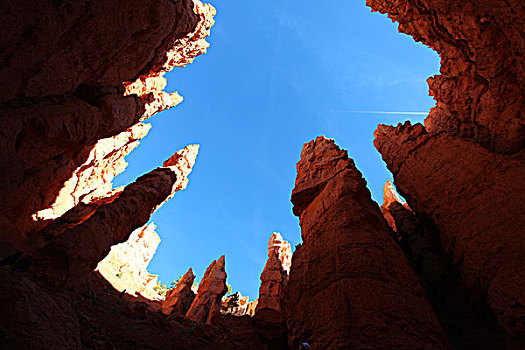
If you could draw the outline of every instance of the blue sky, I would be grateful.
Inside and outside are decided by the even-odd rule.
[[[347,150],[366,179],[374,200],[382,202],[382,186],[391,176],[373,145],[373,133],[379,123],[394,124],[407,120],[422,121],[424,114],[363,113],[368,112],[428,112],[435,102],[428,95],[427,77],[439,73],[439,58],[436,53],[397,31],[397,26],[385,16],[370,11],[363,0],[335,0],[328,3],[317,0],[261,0],[240,1],[222,0],[211,3],[217,8],[216,23],[208,40],[212,44],[206,53],[184,68],[178,68],[168,74],[168,91],[178,91],[185,99],[179,106],[159,114],[149,120],[153,127],[141,144],[127,159],[130,165],[126,171],[115,179],[115,186],[126,184],[159,165],[177,150],[189,144],[198,143],[201,147],[187,189],[177,194],[152,217],[162,241],[148,269],[168,285],[192,267],[199,281],[210,262],[225,253],[228,279],[234,290],[255,299],[258,294],[259,278],[267,258],[267,243],[272,231],[278,231],[294,246],[301,242],[298,220],[292,213],[290,199],[296,175],[296,166],[303,144],[321,134],[334,139],[339,146]]]

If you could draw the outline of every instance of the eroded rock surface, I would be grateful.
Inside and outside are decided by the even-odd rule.
[[[161,297],[154,289],[156,285],[158,276],[150,274],[147,270],[150,261],[153,257],[160,242],[160,238],[155,231],[155,226],[153,223],[141,227],[132,232],[127,241],[116,245],[112,246],[109,254],[103,260],[99,262],[96,269],[116,290],[120,292],[124,291],[129,294],[134,295],[140,295],[144,298],[154,300]]]
[[[333,141],[319,136],[315,141],[305,144],[297,168],[297,179],[292,195],[293,211],[300,219],[303,243],[298,246],[293,256],[285,306],[290,346],[297,347],[299,342],[308,342],[315,348],[448,348],[447,341],[416,277],[402,251],[393,241],[390,228],[384,219],[378,206],[372,201],[364,180],[347,153],[336,146]]]
[[[198,289],[197,295],[186,315],[187,318],[196,322],[203,323],[210,323],[212,318],[220,316],[220,306],[221,300],[228,290],[226,284],[225,257],[221,256],[220,260],[214,260],[207,269]]]
[[[388,1],[384,0],[367,0],[367,5],[382,13],[387,13],[390,18],[400,23],[399,30],[409,35],[436,50],[441,58],[440,75],[429,78],[430,92],[438,102],[424,122],[428,132],[437,134],[443,132],[450,135],[472,140],[495,152],[511,154],[523,149],[525,142],[525,129],[522,116],[525,104],[525,41],[523,34],[525,23],[523,4],[520,0],[447,1],[419,0]]]
[[[283,298],[284,290],[288,282],[292,256],[291,247],[287,241],[284,241],[280,233],[274,232],[271,236],[268,245],[268,260],[260,277],[261,283],[259,294],[259,300],[257,304],[256,312],[263,308],[270,308],[281,312],[281,299]]]
[[[434,222],[439,230],[443,249],[451,256],[469,290],[488,302],[502,327],[509,337],[510,342],[520,341],[525,333],[525,300],[523,295],[525,276],[524,263],[525,239],[520,218],[525,217],[525,213],[522,205],[525,195],[522,184],[525,180],[523,151],[512,155],[496,154],[473,142],[445,134],[435,135],[427,133],[420,123],[413,126],[408,122],[397,127],[380,126],[376,132],[375,144],[394,176],[397,188],[415,212],[420,213]]]
[[[176,286],[168,291],[165,299],[162,303],[162,312],[165,314],[177,313],[183,315],[185,315],[195,298],[196,294],[193,292],[192,288],[195,276],[191,267],[186,274],[178,281]]]
[[[211,6],[190,0],[174,1],[119,1],[109,4],[91,0],[80,4],[44,5],[35,1],[5,3],[1,15],[4,23],[0,56],[5,61],[0,70],[3,83],[0,89],[2,98],[0,106],[5,125],[0,134],[0,167],[4,170],[1,175],[0,197],[4,199],[0,204],[1,238],[24,251],[27,239],[78,204],[88,204],[98,198],[106,196],[111,190],[111,179],[125,168],[124,156],[137,146],[137,141],[146,135],[148,127],[139,123],[165,109],[173,107],[183,99],[176,93],[163,92],[166,83],[163,74],[175,67],[183,66],[205,51],[208,45],[205,40],[213,23],[214,10]]]

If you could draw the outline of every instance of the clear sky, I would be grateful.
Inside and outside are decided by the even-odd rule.
[[[198,143],[201,147],[187,189],[177,194],[152,217],[162,241],[148,269],[168,285],[192,267],[199,281],[210,262],[225,253],[228,281],[234,290],[253,299],[258,296],[259,278],[267,259],[267,243],[273,231],[278,231],[294,246],[300,242],[298,219],[292,214],[290,197],[303,144],[321,134],[334,139],[339,146],[347,150],[366,179],[374,200],[382,203],[382,186],[391,176],[373,145],[373,133],[379,123],[396,124],[408,119],[414,122],[422,121],[425,115],[399,112],[428,112],[435,102],[428,95],[427,77],[439,73],[439,58],[436,53],[397,31],[397,26],[385,16],[370,11],[363,0],[336,0],[328,2],[316,0],[218,0],[211,3],[217,8],[216,23],[208,40],[211,45],[207,52],[185,68],[178,68],[168,74],[168,91],[177,91],[185,98],[181,104],[150,119],[153,126],[149,134],[127,159],[130,164],[127,170],[115,179],[115,186],[123,185],[158,166],[177,150],[189,144]],[[397,113],[364,113],[360,111]]]

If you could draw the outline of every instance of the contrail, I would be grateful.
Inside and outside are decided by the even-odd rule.
[[[349,110],[332,110],[334,111],[329,111],[327,112],[340,113],[356,113],[375,114],[379,114],[398,115],[428,115],[429,112],[423,112],[403,111],[369,111]]]

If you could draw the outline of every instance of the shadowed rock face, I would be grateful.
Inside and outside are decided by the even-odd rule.
[[[207,269],[198,289],[197,295],[186,315],[187,318],[196,322],[205,323],[210,323],[212,318],[220,316],[220,305],[221,299],[226,293],[228,289],[226,285],[225,257],[223,255],[218,261],[213,261]]]
[[[140,227],[134,231],[132,233],[126,242],[112,246],[110,252],[103,260],[99,262],[96,269],[116,290],[120,292],[124,291],[131,295],[140,295],[145,298],[153,300],[161,298],[158,292],[154,290],[157,282],[157,275],[152,275],[147,271],[147,267],[152,259],[161,240],[155,230],[155,226],[152,222],[151,224]]]
[[[525,333],[525,302],[523,293],[525,277],[523,266],[523,254],[525,246],[521,219],[524,215],[522,203],[525,198],[522,184],[525,180],[523,151],[512,155],[503,155],[490,152],[478,144],[445,134],[437,135],[428,134],[420,123],[413,126],[408,123],[397,127],[380,126],[376,133],[376,145],[394,176],[398,190],[407,200],[411,208],[431,219],[439,229],[443,248],[452,258],[460,272],[465,284],[474,294],[488,302],[497,318],[500,325],[507,333],[511,342],[518,341]]]
[[[438,102],[424,122],[429,133],[438,133],[445,132],[450,135],[472,140],[495,152],[511,154],[520,151],[525,146],[525,130],[522,117],[525,104],[525,41],[523,34],[525,19],[522,0],[443,1],[431,0],[405,0],[399,1],[367,0],[367,5],[382,13],[387,13],[390,18],[400,23],[399,30],[409,35],[434,49],[440,54],[441,62],[440,75],[429,78],[430,93]]]
[[[501,348],[505,341],[503,332],[486,302],[477,297],[468,291],[455,265],[442,248],[439,232],[433,223],[410,210],[406,204],[396,200],[388,200],[398,197],[391,185],[385,187],[385,201],[382,207],[383,215],[388,214],[394,223],[401,246],[414,268],[434,310],[449,340],[450,345],[456,349],[492,349]]]
[[[296,185],[292,193],[293,212],[300,218],[303,244],[298,246],[293,256],[291,271],[284,308],[288,325],[290,345],[297,346],[299,342],[305,341],[317,348],[443,348],[447,348],[447,341],[416,277],[401,250],[392,239],[391,232],[376,203],[372,201],[364,180],[347,153],[336,146],[333,141],[319,136],[315,141],[305,144],[297,168]]]

